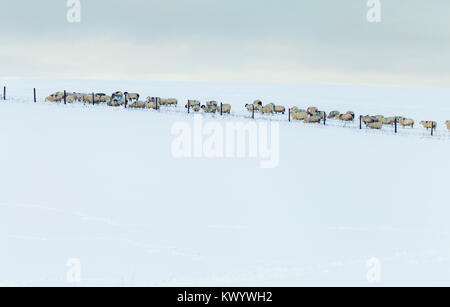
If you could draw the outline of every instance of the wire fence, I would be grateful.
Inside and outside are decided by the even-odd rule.
[[[68,103],[66,99],[68,96],[65,91],[65,96],[59,104],[64,104],[65,107],[72,107],[76,108],[83,107],[87,107],[125,109],[129,112],[148,112],[179,115],[184,113],[187,117],[196,114],[201,114],[207,118],[218,120],[227,118],[243,120],[270,121],[275,121],[292,125],[298,127],[305,127],[322,129],[333,128],[356,130],[360,133],[368,134],[393,135],[408,137],[426,138],[440,140],[450,140],[450,129],[447,129],[446,123],[438,124],[437,129],[426,129],[416,121],[413,128],[409,127],[402,127],[399,123],[395,128],[395,124],[391,125],[383,125],[382,129],[376,130],[367,127],[361,120],[361,116],[355,116],[354,120],[346,122],[336,119],[326,119],[326,112],[323,120],[319,123],[306,123],[302,121],[292,119],[290,115],[291,109],[287,109],[283,114],[275,114],[265,115],[253,110],[249,112],[246,107],[242,105],[242,110],[237,111],[232,109],[231,114],[220,114],[223,112],[211,113],[206,113],[201,110],[196,112],[189,108],[181,105],[173,106],[160,106],[154,109],[130,108],[130,104],[126,103],[118,107],[111,107],[104,103],[90,103],[76,101]],[[29,103],[29,100],[21,99],[20,98],[7,96],[7,89],[5,85],[3,88],[3,100],[18,103]],[[32,99],[33,103],[38,103],[57,104],[54,102],[47,102],[43,99],[38,99],[36,87],[32,89]],[[92,101],[95,101],[95,93],[92,93]]]

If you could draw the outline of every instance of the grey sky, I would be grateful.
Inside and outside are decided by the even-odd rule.
[[[2,41],[0,49],[0,78],[63,78],[244,81],[304,82],[315,83],[376,84],[445,87],[450,85],[450,0],[382,0],[382,23],[372,25],[366,21],[367,0],[316,0],[312,1],[290,0],[269,1],[263,0],[81,0],[82,15],[80,24],[69,24],[66,19],[66,0],[0,0],[0,33]]]

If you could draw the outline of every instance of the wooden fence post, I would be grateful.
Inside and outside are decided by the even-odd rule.
[[[288,121],[291,122],[291,108],[289,108],[288,113]]]
[[[253,120],[255,118],[254,114],[255,116],[255,107],[253,103],[252,108],[252,118]]]
[[[362,115],[360,115],[360,131],[362,128]]]
[[[4,86],[3,91],[3,100],[6,100],[6,86]]]
[[[188,114],[190,114],[190,101],[188,100],[187,106]]]
[[[324,126],[326,126],[326,120],[327,120],[326,116],[326,112],[324,112],[323,116],[324,122]]]
[[[66,99],[67,101],[66,96],[67,98],[66,90],[64,90],[64,104],[66,104]]]
[[[395,117],[395,131],[396,135],[398,130],[397,129],[397,117]]]
[[[223,113],[223,104],[221,101],[220,110],[220,114],[222,117]]]
[[[36,88],[33,89],[34,97],[34,103],[38,102],[37,101],[36,96]]]
[[[434,124],[432,120],[431,122],[431,136],[435,135],[434,134],[433,132],[434,128]]]
[[[93,107],[95,104],[95,94],[93,91],[92,95],[93,103]]]

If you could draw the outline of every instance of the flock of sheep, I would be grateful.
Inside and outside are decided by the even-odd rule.
[[[116,107],[123,106],[133,108],[150,109],[154,109],[158,110],[161,106],[178,106],[178,99],[171,98],[147,97],[145,101],[139,101],[140,95],[137,93],[132,93],[117,91],[110,96],[102,93],[95,93],[91,94],[77,93],[57,92],[47,97],[45,101],[56,102],[68,102],[66,103],[81,102],[91,104],[96,104],[105,103],[109,106]],[[353,122],[355,119],[355,113],[351,111],[344,113],[337,111],[332,111],[327,115],[325,111],[321,111],[316,107],[310,107],[306,109],[301,109],[297,107],[289,108],[289,118],[295,121],[302,121],[306,123],[320,123],[328,119],[337,119],[344,122]],[[373,116],[367,115],[360,117],[361,122],[365,124],[367,128],[380,130],[386,125],[392,126],[397,123],[403,127],[409,127],[414,128],[415,120],[401,116],[387,117],[380,115]],[[185,107],[188,111],[210,113],[231,114],[231,105],[227,104],[217,103],[217,101],[210,101],[203,105],[197,100],[189,100]],[[265,115],[286,114],[286,108],[272,103],[264,106],[261,100],[257,100],[250,104],[246,104],[245,107],[249,112]],[[437,130],[437,122],[433,121],[421,121],[420,123],[424,128]],[[450,119],[444,123],[450,131]]]

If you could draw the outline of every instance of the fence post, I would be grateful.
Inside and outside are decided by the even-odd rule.
[[[187,106],[188,114],[190,114],[190,101],[188,100]]]
[[[127,96],[128,95],[124,94],[124,107],[127,108],[127,102],[128,104]]]
[[[6,100],[6,86],[4,86],[3,91],[3,100]]]
[[[66,104],[66,99],[67,95],[66,94],[66,90],[64,90],[64,104]]]
[[[325,111],[323,116],[324,122],[324,126],[326,126],[326,118],[327,120],[326,116],[326,112]]]
[[[223,114],[223,104],[221,101],[220,112],[221,117]]]
[[[253,103],[252,108],[252,119],[256,118],[255,117],[254,115],[255,113],[255,107]]]
[[[95,104],[95,94],[93,91],[92,95],[93,103],[93,107]]]
[[[434,134],[433,132],[434,128],[434,124],[432,120],[431,122],[431,136],[435,135]]]
[[[288,121],[291,122],[291,108],[289,108],[288,113]]]
[[[157,96],[155,99],[156,107],[156,111],[160,110],[159,109],[159,104],[158,106],[159,99]]]
[[[34,97],[34,103],[38,102],[37,101],[36,98],[36,88],[33,89]]]
[[[360,131],[362,128],[362,115],[360,115]]]
[[[397,135],[397,117],[395,117],[395,132]]]

